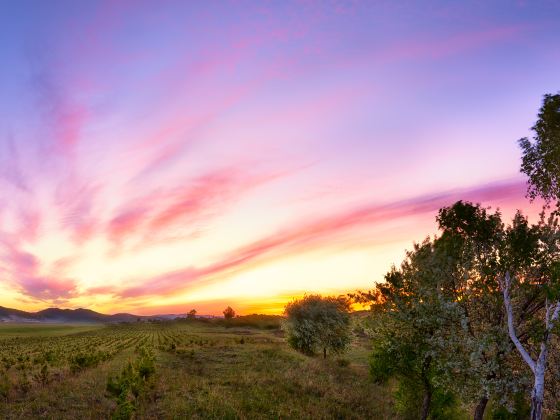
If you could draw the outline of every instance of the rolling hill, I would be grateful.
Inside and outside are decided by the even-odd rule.
[[[122,313],[110,315],[100,313],[87,309],[80,308],[78,309],[70,309],[50,308],[37,312],[28,312],[0,306],[0,322],[24,322],[65,323],[105,323],[136,322],[137,320],[162,319],[169,319],[177,316],[173,315],[138,316],[133,314]]]

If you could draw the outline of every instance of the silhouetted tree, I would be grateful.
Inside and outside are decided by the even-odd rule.
[[[236,314],[234,310],[229,306],[223,311],[224,318],[226,319],[230,319],[234,318]]]
[[[197,309],[191,309],[187,314],[187,318],[192,319],[196,318],[197,311],[195,310]]]
[[[351,341],[350,324],[350,303],[345,297],[323,297],[319,295],[308,295],[301,299],[293,301],[286,306],[285,311],[287,318],[285,325],[288,342],[293,348],[307,355],[313,355],[320,351],[324,352],[322,357],[326,358],[328,350],[337,353],[344,352]]]

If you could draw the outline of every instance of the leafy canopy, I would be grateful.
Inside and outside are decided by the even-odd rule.
[[[544,96],[543,104],[539,111],[538,119],[532,129],[535,134],[532,141],[525,137],[518,141],[523,153],[521,171],[529,177],[528,197],[534,199],[540,196],[548,203],[555,201],[560,205],[560,94],[553,95],[548,94]]]

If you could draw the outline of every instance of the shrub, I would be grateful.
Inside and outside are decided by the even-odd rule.
[[[288,342],[293,348],[307,355],[313,355],[322,350],[325,359],[327,355],[327,349],[337,354],[345,351],[351,340],[349,306],[348,300],[342,297],[324,297],[317,295],[309,295],[300,300],[295,300],[286,306],[285,311],[287,318],[285,325]]]
[[[148,380],[155,372],[154,354],[148,349],[143,347],[136,350],[140,355],[134,363],[130,362],[126,365],[119,375],[115,377],[109,377],[106,389],[111,397],[115,399],[117,403],[117,408],[113,415],[113,419],[123,420],[132,418],[139,397],[144,391]]]
[[[12,386],[10,379],[7,373],[5,372],[1,372],[0,375],[0,397],[7,399],[11,388]]]
[[[35,373],[34,378],[35,382],[36,382],[44,386],[44,385],[48,384],[49,380],[50,380],[50,376],[47,364],[44,364],[39,372]]]

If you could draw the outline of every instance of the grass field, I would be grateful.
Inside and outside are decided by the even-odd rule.
[[[131,414],[136,418],[232,418],[396,418],[388,389],[374,384],[369,380],[367,365],[368,341],[357,339],[348,353],[341,358],[335,356],[325,359],[302,356],[289,348],[279,330],[224,325],[194,321],[177,321],[161,323],[143,323],[112,326],[0,325],[0,355],[2,374],[0,378],[0,417],[9,419],[38,418],[68,419],[73,418],[111,418]],[[107,390],[108,378],[125,377],[133,380],[120,381],[131,389],[116,397]],[[152,363],[155,370],[144,378],[134,374]]]
[[[47,336],[66,335],[81,332],[95,330],[103,327],[102,325],[94,324],[78,324],[74,325],[64,324],[28,324],[30,323],[24,324],[0,323],[0,338],[20,336],[21,337],[37,336],[42,337]]]

